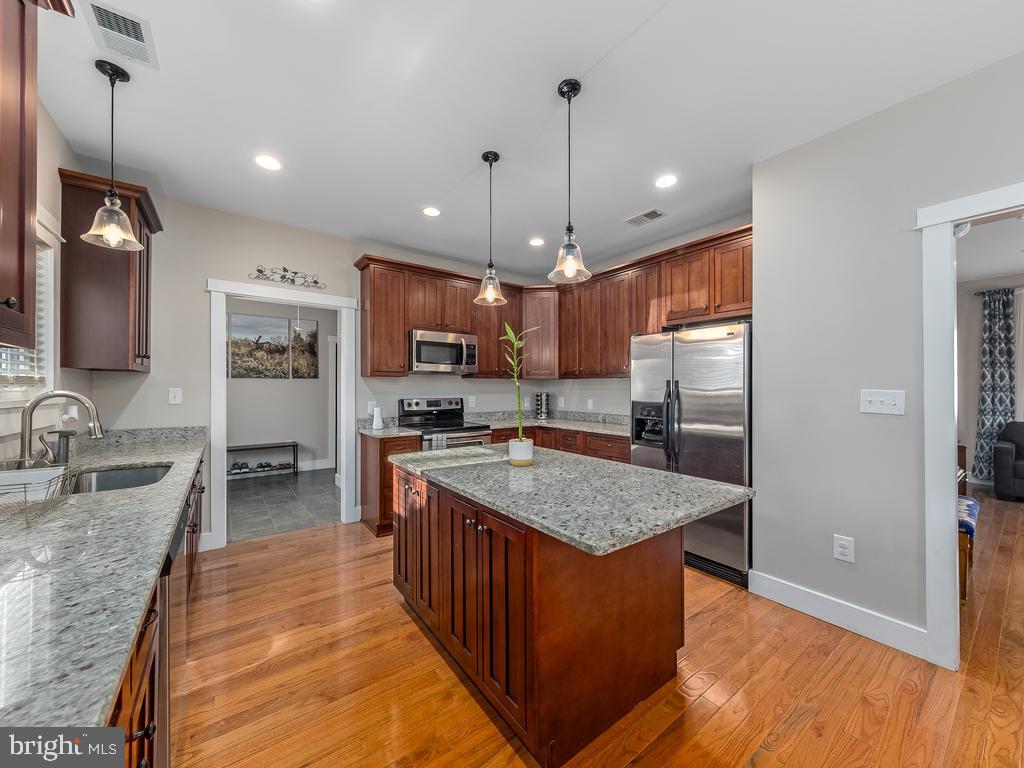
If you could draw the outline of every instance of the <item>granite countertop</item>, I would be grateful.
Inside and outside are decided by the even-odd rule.
[[[420,436],[422,431],[398,426],[386,426],[381,429],[373,429],[369,427],[359,427],[360,434],[380,439],[409,436]]]
[[[429,481],[591,554],[602,556],[753,498],[753,489],[684,475],[535,447],[532,467],[512,467],[507,461],[507,445],[472,447],[390,456],[390,462]]]
[[[548,419],[544,421],[524,418],[523,423],[524,428],[531,427],[545,427],[559,429],[581,431],[596,434],[614,435],[628,437],[630,432],[629,424],[622,424],[563,419]],[[515,428],[518,424],[514,418],[509,420],[493,420],[489,422],[493,429]]]
[[[629,436],[629,426],[625,424],[608,423],[563,419],[549,419],[545,421],[540,421],[530,418],[523,421],[524,427],[542,426],[546,427],[587,432],[597,434],[616,435],[625,437]],[[359,427],[359,433],[368,436],[382,439],[387,438],[421,435],[421,431],[397,426],[388,426],[378,430],[367,427]],[[516,428],[518,422],[514,419],[492,419],[480,418],[494,429]],[[466,418],[471,421],[475,420],[473,414],[467,414]]]
[[[0,653],[0,722],[5,726],[104,726],[137,632],[147,608],[194,472],[207,444],[206,429],[200,428],[113,431],[100,440],[76,439],[72,463],[85,469],[168,465],[169,473],[157,483],[137,488],[75,495],[25,528],[23,520],[0,520],[0,624],[4,632]]]

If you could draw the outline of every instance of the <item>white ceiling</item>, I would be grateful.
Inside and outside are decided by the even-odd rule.
[[[957,241],[957,282],[967,282],[989,278],[1024,274],[1024,221],[1012,217],[973,226],[963,238]]]
[[[118,92],[118,157],[125,165],[155,172],[167,194],[203,205],[318,230],[382,241],[484,264],[487,246],[487,179],[480,152],[493,147],[503,156],[495,168],[495,256],[498,266],[538,276],[549,271],[565,222],[565,104],[554,92],[560,78],[579,76],[584,90],[574,104],[574,225],[588,261],[597,262],[741,212],[751,206],[751,164],[1024,49],[1024,4],[1017,0],[871,0],[838,3],[819,0],[629,0],[519,0],[515,2],[350,0],[115,0],[115,6],[150,20],[161,68],[156,71],[104,53],[128,68],[134,80]],[[40,90],[43,101],[78,155],[106,157],[107,84],[91,65],[100,54],[86,25],[87,0],[77,0],[78,19],[40,14]],[[284,171],[272,176],[251,163],[256,152],[272,152],[285,162]],[[637,230],[623,220],[652,206],[665,210],[667,217]],[[653,178],[665,172],[677,173],[681,183],[669,190],[654,189]],[[427,204],[442,208],[442,216],[429,220],[418,211]],[[548,242],[539,250],[526,244],[536,234]]]

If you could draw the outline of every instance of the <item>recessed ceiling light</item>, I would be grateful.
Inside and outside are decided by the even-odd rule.
[[[534,237],[529,240],[529,245],[534,247],[538,247],[543,246],[545,242],[543,238],[539,237]]]
[[[435,207],[429,206],[422,209],[422,214],[429,217],[436,217],[440,215],[441,211]]]
[[[655,186],[662,189],[674,186],[678,180],[677,176],[670,174],[666,174],[659,177],[655,180]]]
[[[266,170],[273,171],[277,171],[281,170],[283,166],[280,160],[271,155],[265,154],[259,154],[254,157],[255,163]]]

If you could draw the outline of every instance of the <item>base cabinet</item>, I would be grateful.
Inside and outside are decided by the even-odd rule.
[[[408,605],[544,768],[559,766],[644,699],[676,675],[676,650],[683,645],[682,529],[676,529],[602,557],[593,556],[449,491],[429,485],[423,479],[396,468],[394,492],[408,498],[397,506],[395,537],[395,583]]]
[[[384,438],[379,438],[360,434],[360,493],[361,521],[378,537],[392,533],[394,509],[400,500],[393,492],[393,466],[387,458],[396,454],[422,451],[422,437],[418,435]]]

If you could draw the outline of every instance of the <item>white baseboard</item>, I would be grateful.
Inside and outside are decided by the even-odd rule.
[[[330,457],[326,458],[309,460],[300,460],[298,463],[298,468],[300,472],[305,471],[321,470],[323,469],[334,468],[335,463]]]
[[[221,548],[225,546],[226,542],[216,540],[215,536],[212,532],[208,531],[206,532],[201,532],[198,545],[200,551],[206,551]]]
[[[863,607],[751,569],[749,575],[749,592],[782,604],[809,615],[923,659],[940,663],[928,657],[927,633],[925,629]]]
[[[334,479],[336,487],[341,488],[343,487],[342,480],[342,478],[340,474],[336,473]]]

